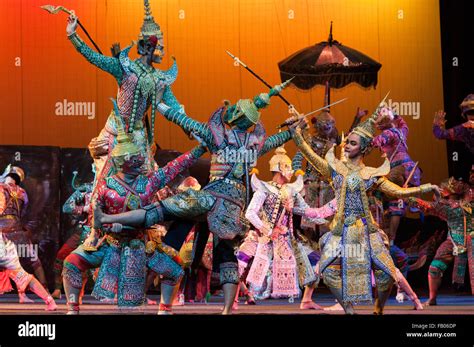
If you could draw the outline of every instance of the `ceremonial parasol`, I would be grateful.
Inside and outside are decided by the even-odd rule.
[[[333,39],[332,32],[332,21],[328,41],[324,41],[296,52],[282,61],[278,63],[280,71],[281,79],[283,81],[293,78],[291,82],[296,87],[307,91],[317,85],[328,85],[333,88],[341,88],[353,82],[367,88],[371,86],[376,87],[377,83],[377,75],[382,65],[366,55],[352,48],[345,46]]]

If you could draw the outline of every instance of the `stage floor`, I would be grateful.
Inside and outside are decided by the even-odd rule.
[[[474,314],[474,296],[468,296],[445,295],[438,296],[438,305],[429,307],[422,311],[413,310],[411,302],[398,303],[394,297],[390,298],[385,309],[385,314],[390,315],[467,315]],[[260,314],[281,315],[306,314],[319,314],[342,315],[343,311],[300,310],[298,300],[291,304],[288,300],[270,300],[260,301],[255,305],[244,305],[242,298],[239,307],[234,313],[248,315]],[[62,315],[66,313],[65,298],[57,300],[58,310],[54,312],[44,312],[45,306],[39,298],[31,294],[27,295],[35,300],[35,304],[19,304],[17,294],[0,295],[0,314],[41,315]],[[104,314],[108,315],[127,314],[155,315],[159,306],[153,305],[147,305],[132,311],[120,311],[116,305],[99,302],[87,294],[81,307],[81,314],[98,315]],[[209,303],[187,303],[183,306],[173,306],[174,314],[191,315],[206,315],[219,314],[222,308],[223,297],[213,296]],[[334,298],[328,294],[318,294],[314,300],[320,305],[328,307],[334,304]],[[373,314],[372,306],[366,305],[356,306],[356,314]],[[150,295],[150,299],[159,300],[159,296]],[[420,300],[424,302],[427,298],[421,296]]]

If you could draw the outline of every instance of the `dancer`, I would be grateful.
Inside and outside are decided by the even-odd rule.
[[[415,198],[410,198],[410,203],[424,212],[437,216],[448,223],[448,237],[437,249],[435,256],[430,265],[428,274],[429,292],[429,298],[425,305],[430,306],[437,305],[437,294],[442,281],[442,277],[447,268],[454,262],[454,267],[452,275],[452,280],[453,284],[459,287],[463,285],[467,267],[470,275],[471,287],[472,296],[474,293],[474,260],[472,242],[472,238],[474,231],[473,220],[472,222],[473,214],[474,202],[470,196],[469,191],[469,185],[452,177],[441,184],[442,194],[442,199],[434,202],[429,202]]]
[[[214,112],[207,124],[197,122],[177,109],[172,109],[161,103],[158,109],[167,119],[177,124],[187,132],[195,132],[206,142],[211,153],[210,183],[199,191],[189,190],[142,209],[120,215],[102,216],[101,223],[117,223],[134,226],[151,225],[167,219],[207,219],[209,228],[215,237],[214,262],[220,273],[220,282],[224,291],[224,307],[223,314],[230,314],[236,294],[239,278],[236,254],[238,236],[244,236],[249,228],[243,214],[249,198],[247,187],[249,170],[255,166],[258,158],[272,149],[280,146],[291,138],[289,131],[284,131],[267,138],[260,117],[259,110],[269,105],[271,97],[277,94],[288,85],[288,81],[271,89],[269,93],[263,93],[252,99],[242,99],[232,106],[226,105]],[[188,233],[181,233],[180,240],[172,247],[179,249]],[[174,233],[171,229],[166,236]]]
[[[324,281],[348,314],[354,314],[352,303],[372,301],[371,272],[373,269],[377,287],[377,296],[374,309],[374,314],[383,314],[383,307],[396,277],[396,269],[380,232],[371,215],[366,190],[375,189],[390,196],[400,198],[431,191],[438,191],[436,186],[427,184],[411,188],[402,188],[383,177],[389,173],[389,163],[387,159],[380,168],[368,168],[363,163],[363,157],[369,152],[375,130],[375,122],[379,115],[380,106],[371,117],[354,128],[344,143],[344,150],[340,161],[335,156],[333,146],[324,159],[317,155],[304,140],[301,134],[301,125],[291,128],[294,140],[307,160],[326,178],[331,178],[335,188],[338,205],[337,212],[330,226],[330,232],[325,234],[320,240],[321,250],[320,270]]]
[[[408,151],[407,139],[408,135],[408,126],[402,117],[396,114],[389,108],[383,107],[379,113],[379,117],[376,123],[377,129],[383,132],[375,137],[372,142],[374,147],[379,149],[388,157],[390,164],[390,171],[387,177],[390,181],[404,187],[415,187],[420,185],[421,181],[421,171],[409,156]],[[396,200],[390,200],[388,203],[389,223],[388,235],[392,246],[396,236],[401,217],[405,214],[405,202],[400,199]],[[404,273],[405,277],[408,273]]]
[[[256,230],[251,231],[240,248],[238,255],[240,274],[247,273],[246,280],[250,292],[255,299],[260,300],[268,298],[298,297],[300,293],[300,287],[306,287],[304,296],[301,305],[301,309],[321,309],[311,299],[313,290],[319,279],[315,271],[316,264],[319,259],[311,249],[309,253],[299,240],[295,238],[293,227],[293,213],[303,215],[313,222],[320,224],[326,222],[323,218],[335,214],[336,204],[334,200],[323,208],[310,208],[304,201],[300,193],[303,188],[303,179],[301,175],[294,183],[289,183],[293,175],[291,160],[286,154],[285,148],[279,147],[270,161],[270,170],[274,176],[271,182],[261,182],[254,173],[252,177],[252,186],[254,194],[245,214]]]
[[[143,228],[127,231],[118,226],[114,226],[98,241],[100,225],[95,224],[84,244],[80,246],[65,259],[63,272],[64,286],[68,302],[68,314],[79,314],[79,292],[82,286],[82,271],[101,266],[92,294],[99,298],[113,299],[117,293],[119,307],[135,307],[143,304],[145,295],[145,282],[146,266],[165,278],[161,283],[162,293],[159,314],[170,313],[172,300],[175,294],[174,287],[180,280],[183,274],[181,267],[167,255],[157,249],[147,258],[145,252]],[[118,142],[112,153],[114,164],[120,170],[117,174],[99,182],[97,189],[97,200],[92,204],[95,205],[94,214],[99,213],[101,208],[111,214],[137,209],[150,204],[157,191],[194,163],[206,151],[201,145],[170,162],[165,166],[150,174],[144,175],[145,154],[142,149],[135,145],[117,120],[118,128]]]
[[[474,153],[474,94],[470,94],[465,97],[463,101],[460,105],[462,117],[467,122],[445,130],[445,112],[441,110],[436,112],[433,124],[433,135],[438,139],[447,139],[453,141],[459,141],[463,142],[468,150],[472,153]]]
[[[117,116],[125,125],[125,130],[135,144],[143,151],[148,174],[155,169],[153,155],[155,118],[156,108],[160,101],[174,108],[179,108],[180,104],[173,94],[170,87],[174,82],[177,76],[177,66],[175,61],[169,70],[163,71],[154,67],[154,63],[160,64],[164,55],[163,34],[159,26],[153,18],[148,0],[144,0],[145,16],[138,39],[137,53],[141,56],[133,61],[127,56],[132,46],[128,47],[111,57],[100,54],[91,49],[79,36],[76,32],[78,17],[71,15],[68,20],[67,33],[69,39],[79,53],[85,57],[90,63],[111,74],[116,80],[119,86],[115,106],[108,118],[105,126],[97,137],[90,142],[89,149],[91,154],[94,159],[97,171],[95,185],[103,178],[107,177],[114,173],[111,157],[111,152],[116,143],[117,131]],[[146,113],[151,107],[151,125],[146,121]],[[120,50],[117,46],[113,48]]]
[[[23,232],[21,221],[28,202],[28,198],[24,189],[18,185],[24,180],[24,172],[21,168],[14,166],[10,166],[6,169],[4,182],[0,184],[0,272],[1,282],[0,294],[12,290],[8,277],[16,283],[17,288],[20,300],[20,303],[33,302],[32,300],[27,298],[24,291],[28,288],[40,297],[47,304],[46,311],[52,311],[56,310],[56,304],[54,300],[40,282],[32,275],[26,272],[21,265],[17,250],[17,244],[11,240],[11,236],[15,233]]]
[[[90,201],[92,190],[92,183],[86,183],[76,187],[74,186],[74,182],[76,175],[74,175],[72,187],[76,189],[73,194],[68,198],[64,204],[62,209],[64,214],[71,214],[75,223],[73,231],[71,235],[62,246],[57,253],[54,266],[55,284],[55,289],[52,294],[53,298],[60,299],[63,281],[62,276],[63,265],[64,259],[84,241],[91,229],[87,225],[87,218],[90,211]]]
[[[304,133],[305,140],[318,155],[324,157],[329,149],[334,145],[339,143],[340,140],[337,129],[335,126],[335,120],[329,111],[325,110],[312,119],[315,133],[311,135],[307,132]],[[304,201],[311,207],[322,207],[334,198],[334,191],[328,181],[322,178],[319,173],[312,165],[307,164],[304,173]],[[309,239],[317,238],[328,230],[324,225],[319,227],[315,222],[303,216],[301,220],[301,228]],[[293,167],[296,171],[301,170],[304,157],[299,150],[293,159]]]

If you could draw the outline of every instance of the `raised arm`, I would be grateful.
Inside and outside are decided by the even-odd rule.
[[[302,170],[304,157],[300,150],[295,155],[292,160],[292,167],[294,171]]]
[[[292,132],[294,141],[301,151],[303,155],[310,164],[314,167],[326,178],[330,178],[331,174],[328,162],[315,153],[309,145],[307,144],[302,135],[300,127],[296,127]]]
[[[377,189],[383,193],[392,197],[399,198],[405,198],[428,192],[437,191],[437,185],[428,184],[424,184],[417,187],[404,188],[390,181],[385,177],[381,177],[376,183]]]
[[[208,145],[212,145],[213,141],[212,134],[207,124],[199,122],[193,119],[188,116],[182,111],[180,106],[176,108],[172,108],[164,103],[162,102],[158,104],[157,109],[166,119],[176,124],[182,128],[186,133],[195,133],[205,141]]]
[[[167,85],[164,90],[162,100],[162,102],[173,109],[181,109],[181,105],[173,93],[170,86],[168,85]]]
[[[264,155],[265,154],[269,151],[278,147],[279,147],[290,140],[291,138],[291,134],[289,130],[287,130],[273,135],[267,138],[259,154],[259,157]]]
[[[401,116],[396,114],[393,123],[395,127],[401,131],[405,139],[407,139],[409,130],[408,124],[406,122]]]
[[[200,157],[206,152],[206,148],[200,145],[198,145],[191,150],[181,155],[168,163],[163,167],[154,172],[151,176],[152,189],[156,192],[161,189],[171,181],[179,174],[190,167],[195,164]]]
[[[122,79],[123,73],[119,60],[117,58],[113,57],[106,56],[98,53],[93,50],[80,38],[76,32],[77,24],[77,17],[69,17],[68,22],[67,30],[68,38],[74,46],[78,52],[86,58],[90,63],[107,72],[113,75],[116,79],[120,85]]]
[[[463,141],[464,137],[464,133],[468,130],[461,124],[449,129],[445,129],[445,118],[446,112],[440,110],[435,113],[435,116],[433,122],[433,129],[432,127],[433,135],[438,139],[447,139],[453,141]]]

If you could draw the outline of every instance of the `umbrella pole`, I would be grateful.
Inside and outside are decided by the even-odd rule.
[[[330,90],[329,81],[326,81],[325,86],[325,91],[324,106],[325,106],[330,105]],[[330,110],[330,106],[328,108],[328,110]]]

